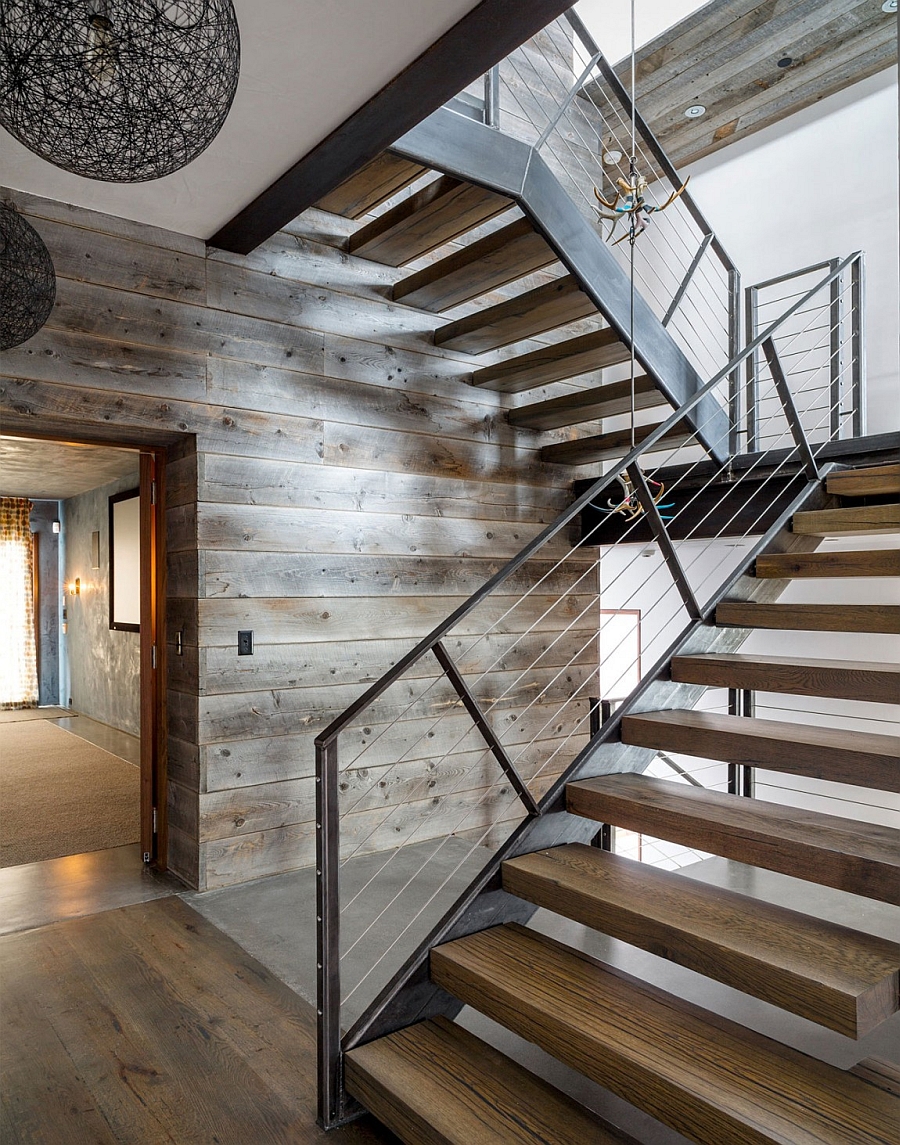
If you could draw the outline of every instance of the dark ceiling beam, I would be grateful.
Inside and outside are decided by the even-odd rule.
[[[209,245],[244,255],[252,250],[386,148],[570,7],[573,0],[483,0],[407,67],[208,240]]]

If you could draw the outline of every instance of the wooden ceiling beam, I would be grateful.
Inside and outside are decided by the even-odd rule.
[[[208,240],[209,245],[237,253],[247,254],[385,149],[570,7],[572,0],[483,0],[390,82],[288,170]]]

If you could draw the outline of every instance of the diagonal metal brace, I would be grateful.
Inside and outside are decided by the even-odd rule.
[[[651,494],[640,466],[635,462],[627,468],[627,472],[667,565],[688,612],[689,617],[693,620],[701,619],[702,613],[686,575]]]
[[[440,640],[431,648],[445,674],[481,733],[493,755],[497,760],[531,816],[539,816],[541,812],[535,799],[518,772],[502,744],[497,737],[478,701],[473,694]]]
[[[762,342],[762,347],[787,420],[806,471],[811,480],[821,480],[821,473],[810,445],[795,404],[773,340],[770,336]]]

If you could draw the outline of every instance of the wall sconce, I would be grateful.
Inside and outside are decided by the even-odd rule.
[[[81,591],[81,579],[77,576],[75,580],[68,585],[68,589],[69,595],[76,596],[80,595]]]

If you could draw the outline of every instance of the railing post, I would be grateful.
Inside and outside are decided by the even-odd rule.
[[[652,531],[691,619],[700,619],[702,614],[698,603],[648,487],[640,466],[636,462],[628,467],[627,471]]]
[[[773,340],[770,336],[761,344],[786,417],[799,452],[803,460],[804,466],[810,478],[818,480],[821,475],[797,410]]]
[[[484,121],[486,125],[495,128],[499,128],[500,118],[500,78],[499,65],[494,65],[484,76]]]
[[[866,434],[866,375],[865,352],[865,264],[861,251],[851,266],[851,355],[852,434],[857,438]]]
[[[530,815],[540,816],[540,808],[493,729],[478,701],[470,689],[441,641],[437,641],[433,646],[432,651],[444,672],[485,741]]]
[[[754,796],[754,771],[753,766],[729,763],[727,787],[728,793],[750,797]],[[751,718],[755,715],[755,696],[751,690],[744,689],[728,688],[728,709],[729,715]]]
[[[842,390],[843,365],[842,360],[843,331],[842,310],[842,274],[832,280],[830,287],[829,313],[830,317],[829,372],[829,400],[830,406],[829,429],[829,440],[838,440],[841,435],[843,407]],[[831,259],[828,265],[830,270],[835,271],[839,265],[840,259]]]
[[[339,868],[338,742],[336,736],[322,744],[316,743],[316,875],[317,943],[318,1121],[327,1130],[340,1123],[343,1106],[341,1047],[340,913]]]
[[[736,359],[741,349],[741,276],[738,268],[731,268],[728,272],[728,361]],[[732,456],[736,455],[740,449],[741,399],[740,368],[736,367],[729,377],[730,440],[729,451]]]
[[[759,397],[758,356],[756,349],[746,358],[746,389],[745,393],[746,441],[746,452],[756,452],[759,447],[759,414],[758,401]],[[746,335],[749,343],[756,339],[758,332],[758,315],[757,286],[749,286],[746,292]]]

